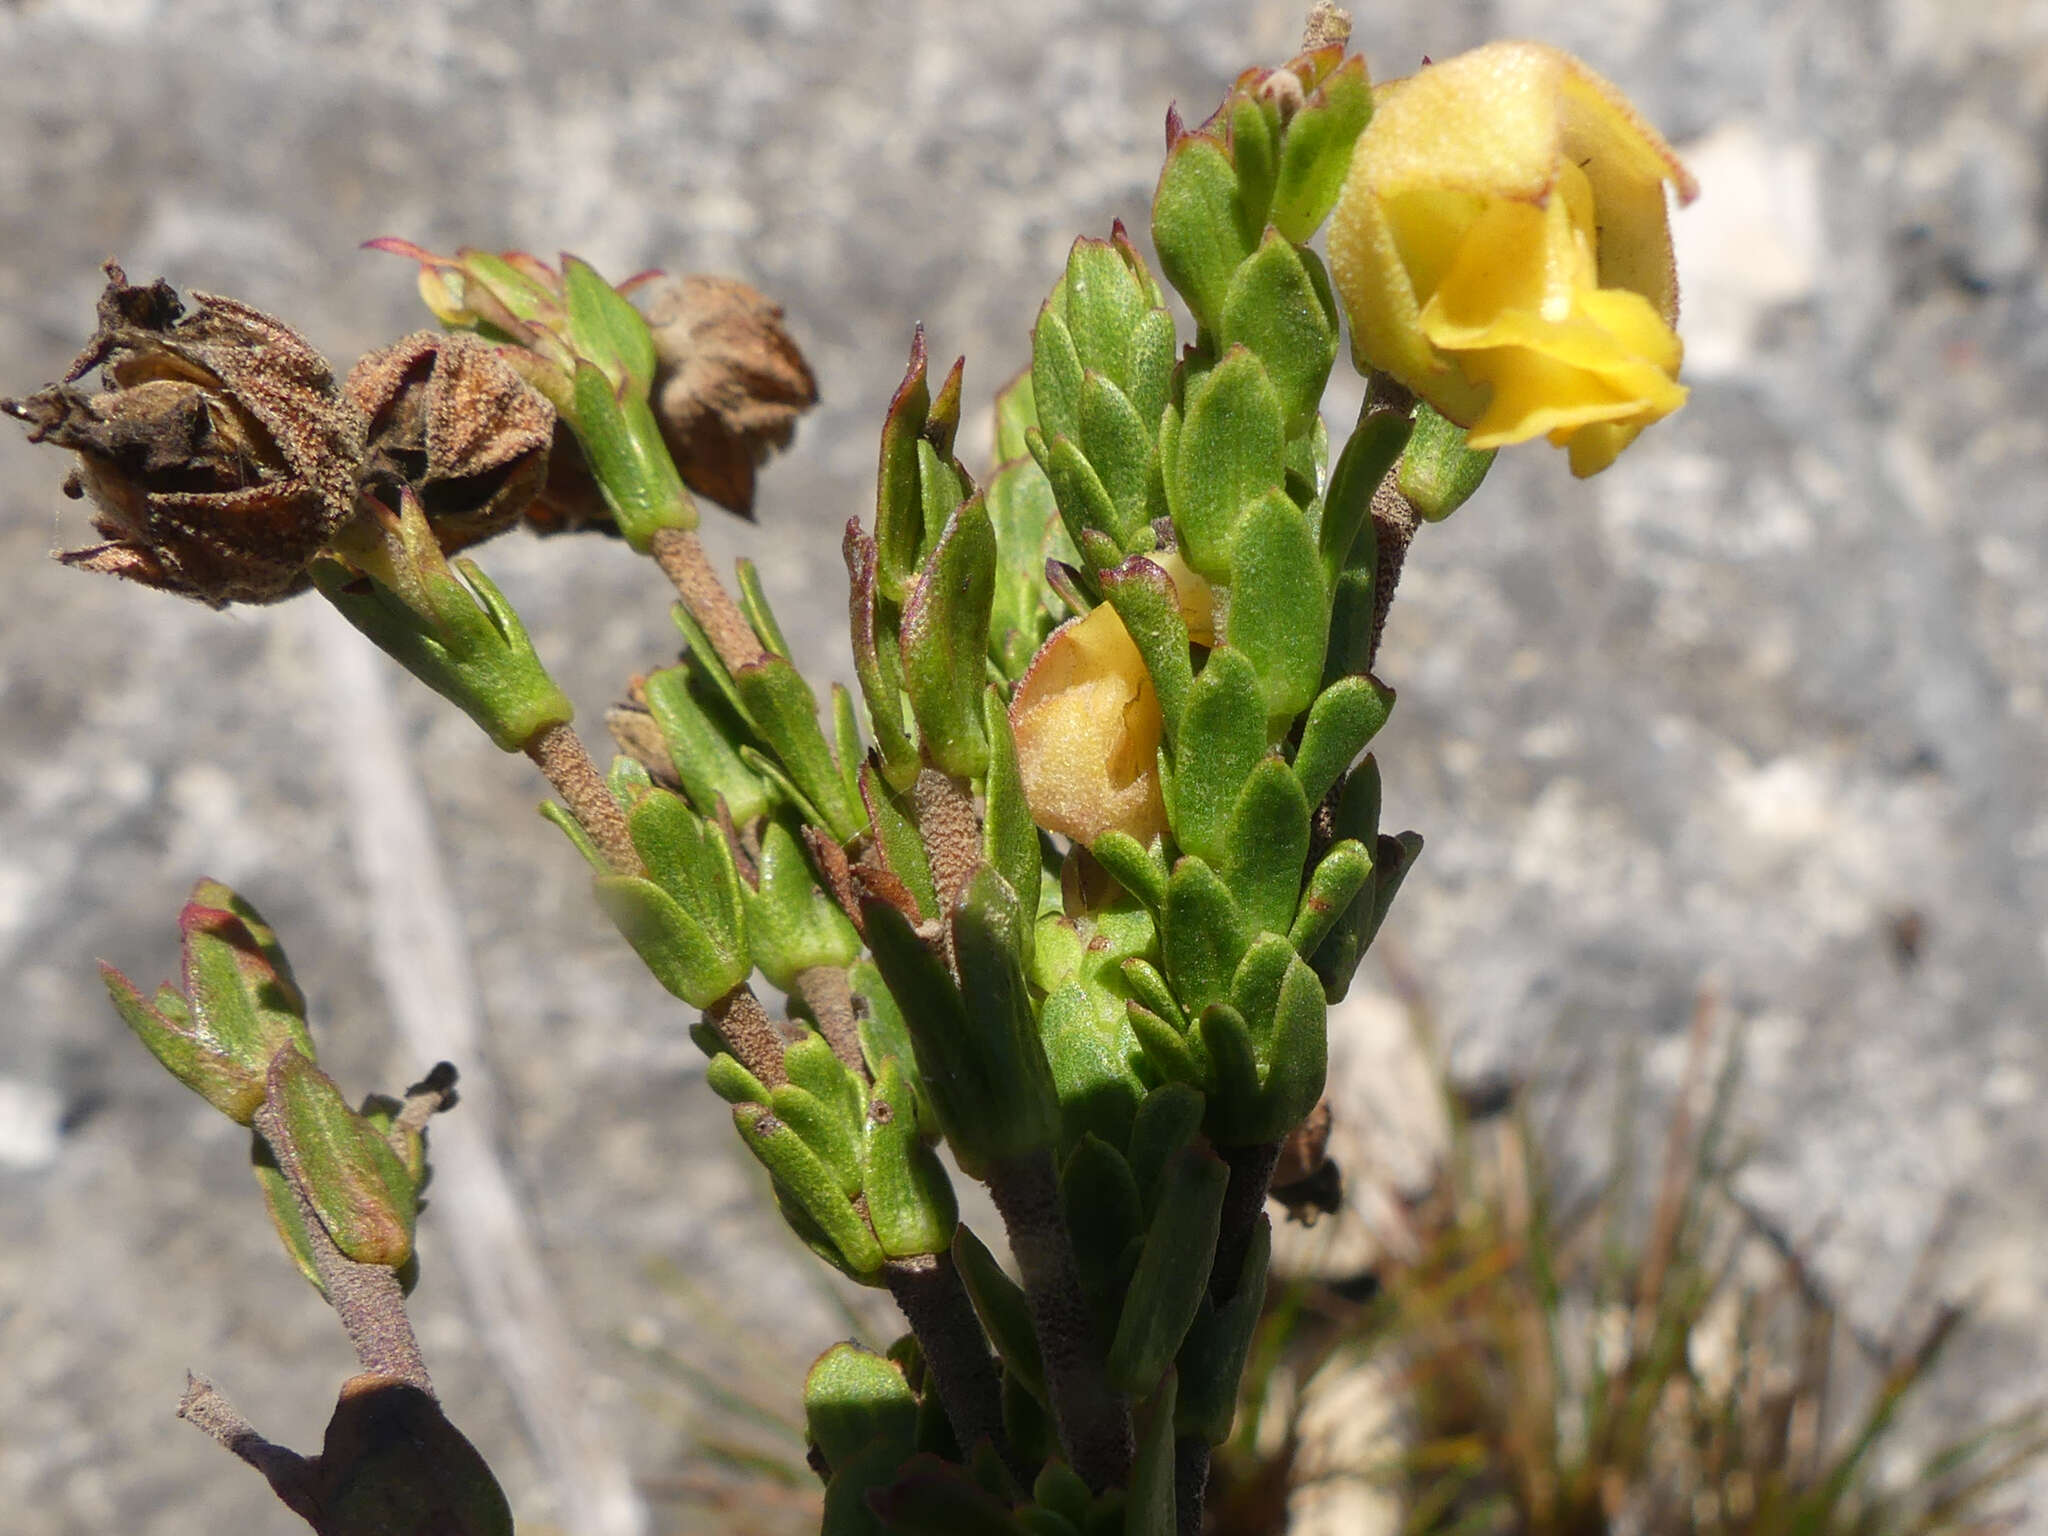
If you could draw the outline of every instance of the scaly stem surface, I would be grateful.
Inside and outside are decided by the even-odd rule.
[[[763,660],[767,654],[753,629],[716,574],[695,530],[663,529],[653,535],[649,551],[674,586],[688,611],[702,628],[730,672]]]
[[[1093,1491],[1128,1485],[1135,1447],[1129,1400],[1111,1390],[1106,1375],[1106,1349],[1096,1337],[1082,1290],[1050,1150],[1039,1150],[997,1165],[990,1170],[989,1189],[1003,1220],[1022,1279],[1038,1343],[1055,1426],[1071,1467]]]
[[[644,866],[632,842],[625,818],[589,753],[571,725],[563,724],[547,728],[526,745],[526,753],[543,773],[613,869],[623,874],[645,874]]]
[[[890,1260],[883,1270],[887,1286],[919,1342],[924,1361],[963,1453],[969,1455],[979,1441],[986,1437],[1019,1478],[1029,1477],[1029,1470],[1016,1465],[1003,1428],[1000,1376],[970,1298],[949,1253]]]

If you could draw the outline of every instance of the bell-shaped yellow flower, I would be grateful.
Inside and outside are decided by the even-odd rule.
[[[1666,143],[1613,87],[1568,54],[1541,44],[1506,42],[1487,45],[1378,88],[1373,117],[1360,138],[1330,226],[1331,272],[1350,319],[1357,360],[1394,378],[1469,432],[1470,447],[1493,448],[1548,434],[1581,477],[1605,468],[1642,428],[1682,406],[1688,392],[1678,383],[1677,288],[1664,194],[1667,181],[1688,202],[1697,189]]]
[[[1164,716],[1141,654],[1115,610],[1104,602],[1082,618],[1065,623],[1049,636],[1019,683],[1009,709],[1026,799],[1038,825],[1087,846],[1109,830],[1127,833],[1144,845],[1168,829],[1157,766]],[[1195,644],[1214,644],[1213,595],[1208,583],[1171,550],[1147,557],[1172,579],[1180,612]]]

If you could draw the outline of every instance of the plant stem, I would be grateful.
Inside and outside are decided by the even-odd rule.
[[[795,990],[812,1014],[820,1033],[831,1047],[836,1058],[861,1081],[869,1081],[869,1074],[861,1049],[849,975],[845,966],[821,965],[800,970],[794,978]]]
[[[525,749],[611,866],[621,874],[645,874],[644,866],[633,844],[624,816],[579,736],[569,724],[550,726],[527,744]]]
[[[964,1457],[985,1437],[1021,1479],[1027,1472],[1015,1465],[1003,1428],[1000,1376],[971,1301],[949,1252],[892,1260],[883,1269],[887,1286],[913,1331]]]
[[[689,613],[696,619],[730,672],[761,661],[768,655],[755,632],[714,571],[695,531],[667,528],[653,534],[649,551],[676,589]]]
[[[405,1382],[432,1397],[435,1393],[405,1307],[404,1293],[394,1268],[359,1263],[348,1258],[333,1242],[303,1187],[292,1157],[276,1154],[275,1160],[298,1204],[310,1253],[324,1292],[355,1349],[361,1370]],[[252,1124],[274,1151],[287,1143],[278,1131],[275,1111],[267,1103],[256,1111]]]
[[[784,1041],[748,984],[743,982],[705,1009],[704,1018],[736,1060],[767,1088],[779,1087],[789,1081],[783,1063]]]
[[[1135,1447],[1129,1401],[1111,1390],[1106,1377],[1106,1351],[1095,1338],[1062,1208],[1051,1152],[1043,1149],[994,1165],[987,1182],[1004,1221],[1031,1312],[1056,1429],[1070,1465],[1093,1491],[1127,1485]]]
[[[312,1484],[316,1468],[308,1459],[263,1437],[209,1381],[188,1374],[186,1389],[177,1407],[177,1416],[195,1425],[227,1450],[263,1475],[281,1501],[307,1521],[316,1522],[321,1514]]]

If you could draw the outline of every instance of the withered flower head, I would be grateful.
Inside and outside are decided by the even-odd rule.
[[[501,349],[474,336],[422,331],[364,357],[351,369],[344,387],[345,398],[360,414],[365,444],[361,486],[395,508],[403,487],[413,489],[443,551],[449,553],[512,527],[545,481],[555,426],[554,408],[506,359]]]
[[[783,310],[755,289],[729,278],[690,275],[653,282],[645,308],[658,355],[652,399],[665,441],[691,490],[742,516],[751,517],[756,469],[774,452],[789,446],[799,415],[817,402],[816,383],[804,357],[782,324]]]
[[[192,314],[166,281],[130,287],[120,267],[109,262],[95,336],[58,383],[21,400],[0,400],[0,409],[27,422],[31,441],[48,441],[80,455],[65,493],[93,498],[95,527],[108,542],[59,554],[63,563],[122,577],[213,605],[273,602],[307,588],[309,561],[353,512],[358,445],[348,416],[338,403],[328,363],[290,327],[239,302],[195,292]],[[76,383],[95,367],[103,367],[103,392],[91,395]]]

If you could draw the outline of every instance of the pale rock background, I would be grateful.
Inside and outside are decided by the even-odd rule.
[[[2038,0],[1463,0],[1362,8],[1355,39],[1384,76],[1504,33],[1567,45],[1618,81],[1689,154],[1706,192],[1679,222],[1694,400],[1589,486],[1542,447],[1507,455],[1479,502],[1416,547],[1382,669],[1403,700],[1381,744],[1391,818],[1431,840],[1382,944],[1419,981],[1461,1078],[1554,1081],[1637,1048],[1654,1083],[1673,1084],[1699,988],[1748,1031],[1746,1195],[1867,1330],[1880,1331],[1933,1233],[1942,1287],[1980,1300],[1924,1417],[2010,1408],[2048,1382],[2048,667],[2048,337],[2041,162],[2048,145],[2048,6]],[[231,1132],[124,1038],[90,962],[167,975],[182,892],[202,872],[242,887],[279,926],[315,1004],[324,1057],[350,1088],[397,1087],[452,1041],[471,1092],[444,1135],[417,1315],[444,1397],[503,1474],[526,1528],[619,1536],[713,1524],[687,1504],[691,1438],[740,1422],[681,1379],[700,1370],[791,1412],[800,1362],[856,1325],[762,1205],[670,1002],[592,911],[576,859],[532,813],[537,782],[307,602],[229,616],[60,570],[45,554],[87,531],[57,490],[62,461],[0,434],[0,1533],[294,1531],[256,1479],[168,1415],[187,1368],[206,1371],[276,1438],[310,1449],[349,1357],[325,1310],[275,1254]],[[22,393],[54,375],[87,334],[102,259],[286,313],[339,362],[422,323],[402,264],[355,250],[370,235],[578,252],[614,274],[653,264],[744,275],[786,303],[826,399],[766,486],[758,529],[712,518],[715,551],[753,554],[805,661],[845,670],[838,528],[871,497],[874,433],[918,319],[981,400],[1025,360],[1028,323],[1072,236],[1144,217],[1169,99],[1199,117],[1241,67],[1286,56],[1301,18],[1278,0],[996,5],[527,0],[0,0],[0,388]],[[673,645],[661,583],[615,545],[512,540],[484,552],[588,717]],[[1565,1177],[1590,1177],[1605,1128],[1596,1095],[1567,1137]],[[1916,964],[1892,940],[1907,914],[1925,929]],[[2030,1530],[2048,1530],[2048,1475],[2034,1477]],[[1360,1009],[1387,1012],[1383,972],[1366,972]]]

